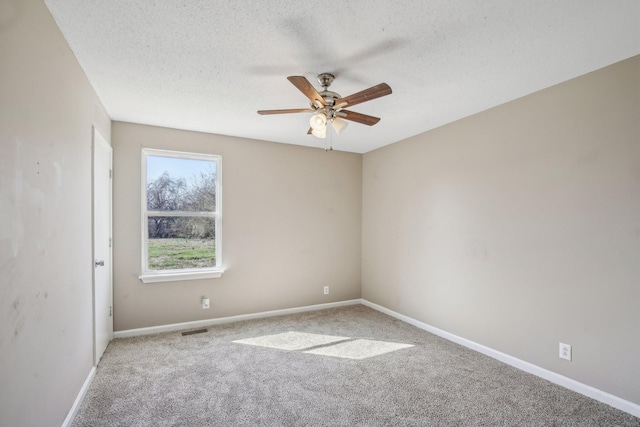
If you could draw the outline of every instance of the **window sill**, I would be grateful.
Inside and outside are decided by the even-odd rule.
[[[210,270],[208,271],[187,272],[165,273],[156,273],[144,274],[138,277],[144,283],[151,283],[166,282],[190,280],[217,278],[221,277],[225,270]]]

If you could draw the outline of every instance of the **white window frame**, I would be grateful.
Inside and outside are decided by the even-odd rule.
[[[224,272],[222,265],[222,158],[218,155],[174,151],[146,148],[142,148],[141,175],[141,186],[142,264],[141,269],[142,273],[138,278],[144,283],[164,282],[213,278],[219,278]],[[154,156],[211,161],[216,162],[216,212],[158,211],[147,211],[147,156]],[[211,217],[215,218],[215,237],[216,267],[172,270],[148,270],[148,216],[156,216]]]

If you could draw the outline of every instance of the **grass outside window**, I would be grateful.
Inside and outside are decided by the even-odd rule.
[[[180,269],[211,268],[216,266],[215,242],[211,239],[162,238],[149,239],[148,244],[149,270],[171,270]]]

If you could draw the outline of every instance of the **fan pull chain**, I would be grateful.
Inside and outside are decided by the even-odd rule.
[[[333,137],[332,125],[331,125],[328,123],[326,127],[329,134],[329,138],[326,138],[325,151],[333,151],[332,141]],[[333,120],[332,118],[331,120],[330,124],[332,124]]]

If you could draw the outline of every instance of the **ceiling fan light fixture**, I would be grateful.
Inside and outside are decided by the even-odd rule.
[[[319,129],[312,129],[312,135],[313,135],[318,138],[323,139],[327,138],[326,137],[326,127]]]
[[[311,128],[315,131],[326,130],[326,124],[327,120],[325,115],[321,113],[320,113],[313,115],[310,119],[310,124]]]
[[[348,122],[345,120],[338,117],[335,117],[332,121],[332,126],[338,135],[348,126]]]

